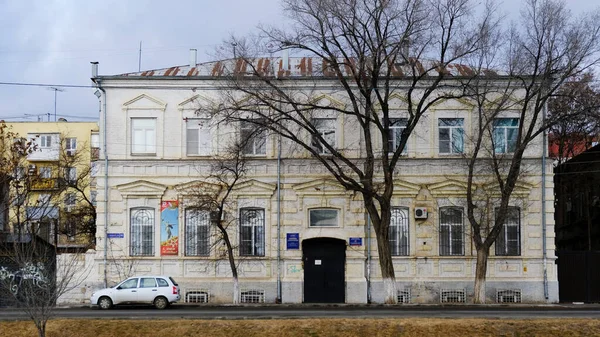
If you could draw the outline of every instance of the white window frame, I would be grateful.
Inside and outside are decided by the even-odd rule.
[[[464,118],[438,118],[438,152],[441,154],[445,154],[449,155],[456,154],[460,154],[464,153]],[[460,125],[439,125],[445,120],[460,121]],[[449,140],[441,140],[441,134],[442,130],[448,130],[448,134]],[[455,136],[457,133],[460,137],[460,149],[456,146],[455,141]],[[448,151],[442,151],[442,142],[448,142]]]
[[[520,118],[516,117],[504,117],[502,118],[495,118],[493,122],[493,129],[492,136],[494,143],[494,153],[499,154],[504,154],[513,153],[516,148],[516,144],[519,130],[520,122],[521,124]],[[517,120],[517,125],[513,126],[495,125],[502,120]],[[513,150],[509,143],[509,132],[514,132],[515,139],[514,140],[514,144],[512,144]],[[502,139],[503,146],[499,147],[497,140],[497,136]]]
[[[131,118],[131,138],[130,136],[131,144],[131,153],[135,155],[156,155],[157,133],[157,118],[139,118]],[[136,144],[136,135],[140,135],[140,139],[143,138],[143,142]],[[152,126],[148,125],[135,125],[138,124],[142,124],[145,122],[151,122],[154,124]]]
[[[440,250],[438,255],[442,256],[463,256],[465,253],[465,237],[464,214],[464,210],[459,207],[443,207],[439,209],[439,223],[440,227],[439,246]],[[444,222],[445,211],[460,211],[460,223],[452,222]],[[460,248],[455,250],[453,243],[460,242]],[[460,233],[456,233],[456,229],[460,230]],[[444,232],[448,233],[446,237],[444,237]],[[445,246],[448,251],[443,251]]]
[[[400,145],[401,138],[403,131],[407,128],[408,118],[390,118],[389,121],[388,145],[389,153],[394,153]],[[408,141],[407,141],[404,148],[400,154],[407,154],[408,146]]]
[[[509,206],[506,213],[505,222],[495,242],[495,256],[521,256],[521,231],[520,212],[520,208]],[[511,229],[516,232],[516,239],[509,239]],[[514,248],[517,252],[511,251],[510,246],[511,242],[515,245]],[[496,213],[499,211],[496,207]]]
[[[186,154],[189,156],[206,156],[212,154],[212,138],[210,124],[210,119],[200,118],[190,118],[186,120]],[[190,138],[194,133],[196,136],[196,141],[192,142],[191,143]],[[206,137],[200,137],[202,136],[208,136]]]
[[[338,209],[330,208],[314,208],[308,210],[308,219],[309,227],[314,228],[331,228],[340,227],[340,212]],[[317,224],[317,216],[316,212],[324,212],[322,211],[331,212],[335,212],[335,220],[333,224],[327,224],[327,221],[323,224]]]
[[[244,145],[242,150],[244,155],[258,156],[262,156],[266,155],[267,139],[267,134],[265,130],[260,130],[261,121],[254,123],[249,120],[242,120],[240,123],[240,139]],[[248,137],[248,140],[244,139]]]
[[[261,208],[242,208],[240,211],[240,245],[239,252],[240,256],[265,256],[265,230],[266,226],[265,221],[265,209]]]
[[[210,212],[204,210],[200,210],[196,208],[189,208],[185,210],[185,231],[184,235],[185,239],[185,256],[209,256],[211,247],[210,232],[211,225]]]
[[[337,118],[312,118],[311,123],[314,127],[321,138],[327,142],[333,149],[337,148]],[[325,155],[331,154],[328,148],[324,146],[316,135],[312,135],[311,146],[318,154]],[[332,144],[326,140],[331,137],[331,133],[333,135]],[[333,127],[325,125],[328,122],[332,122]]]
[[[409,256],[410,252],[410,232],[409,209],[406,207],[393,207],[391,210],[391,216],[389,236],[389,243],[392,256]]]

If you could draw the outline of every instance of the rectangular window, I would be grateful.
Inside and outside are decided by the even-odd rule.
[[[154,209],[148,208],[135,208],[131,210],[130,229],[130,256],[154,256],[154,232],[155,224]]]
[[[392,256],[409,256],[409,222],[408,209],[396,207],[391,209],[392,210],[389,234],[389,242]]]
[[[309,211],[309,215],[310,227],[335,227],[339,226],[338,221],[338,210],[332,209],[313,209]]]
[[[462,118],[440,118],[438,121],[439,143],[439,153],[448,154],[461,154],[464,150],[464,133],[463,124],[464,122]]]
[[[266,144],[267,134],[264,129],[260,128],[260,122],[245,121],[241,121],[240,130],[240,135],[242,143],[243,149],[243,154],[250,155],[266,155]]]
[[[48,179],[52,178],[52,168],[50,167],[40,167],[39,170],[39,177],[43,179]]]
[[[77,138],[66,138],[66,142],[65,147],[66,145],[66,150],[70,150],[75,151],[77,148]]]
[[[209,119],[188,119],[186,125],[186,147],[187,155],[207,155],[211,154],[211,135],[210,130]]]
[[[312,123],[318,134],[325,142],[335,149],[336,147],[336,119],[332,118],[315,118],[317,119],[312,119]],[[311,143],[312,148],[319,154],[331,154],[331,151],[321,141],[317,135],[313,135]]]
[[[66,167],[65,170],[65,181],[69,184],[74,184],[77,180],[77,171],[75,167]]]
[[[440,209],[440,255],[445,256],[460,255],[464,255],[464,240],[463,217],[463,211],[461,208],[447,207]]]
[[[513,153],[516,149],[517,140],[519,129],[519,118],[498,118],[493,120],[493,133],[494,153]]]
[[[185,214],[185,256],[208,256],[210,253],[210,212],[196,209],[186,209]]]
[[[505,221],[503,226],[497,238],[495,245],[495,251],[497,256],[518,256],[521,254],[520,249],[520,210],[516,207],[509,207],[507,210]]]
[[[264,228],[265,224],[264,209],[240,209],[240,256],[265,256],[264,247]]]
[[[156,154],[156,118],[133,118],[131,121],[131,135],[132,153],[137,154]]]
[[[390,123],[388,137],[388,147],[391,154],[396,151],[400,145],[401,141],[402,133],[406,128],[408,121],[406,118],[393,118],[389,119]],[[402,149],[402,154],[407,154],[407,146],[406,144],[403,150]]]

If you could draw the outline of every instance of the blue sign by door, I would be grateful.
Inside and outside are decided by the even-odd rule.
[[[287,249],[290,250],[294,249],[298,249],[300,248],[299,241],[299,233],[287,233],[286,236]]]

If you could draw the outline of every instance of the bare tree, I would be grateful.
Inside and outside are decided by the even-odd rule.
[[[598,63],[599,41],[600,35],[599,12],[588,13],[579,18],[573,18],[563,2],[552,0],[529,0],[522,13],[520,26],[514,26],[505,36],[490,31],[490,38],[481,49],[482,53],[475,55],[477,74],[483,74],[488,66],[506,64],[505,73],[492,79],[478,76],[471,80],[466,87],[470,91],[476,106],[477,121],[474,128],[470,151],[466,155],[468,171],[467,182],[467,217],[472,229],[472,235],[477,254],[477,260],[474,290],[474,303],[484,303],[486,275],[490,247],[498,238],[512,212],[511,203],[515,202],[513,194],[518,183],[523,181],[523,173],[540,164],[528,159],[530,150],[537,155],[540,148],[546,147],[545,132],[549,127],[590,110],[588,105],[548,115],[547,104],[551,98],[561,94],[561,89],[569,79],[581,75]],[[482,207],[480,195],[489,182],[494,186],[494,208]],[[486,177],[492,175],[492,181],[482,181],[482,171]],[[498,62],[501,56],[506,56],[506,62]],[[500,125],[502,118],[511,125]],[[542,170],[546,170],[546,165],[542,161]],[[502,46],[493,41],[502,41]]]
[[[470,0],[419,1],[407,0],[284,0],[283,6],[292,24],[290,30],[264,27],[258,37],[232,38],[223,49],[235,60],[222,63],[223,90],[218,113],[228,121],[243,121],[260,126],[280,136],[286,144],[306,153],[345,188],[361,195],[376,234],[379,260],[385,290],[384,303],[395,303],[397,299],[395,276],[389,243],[389,230],[391,218],[391,201],[394,191],[394,182],[401,173],[400,167],[407,141],[415,127],[432,106],[446,99],[464,97],[463,84],[449,80],[452,76],[449,66],[478,50],[482,33],[492,23],[489,11],[477,19]],[[346,148],[337,142],[326,118],[339,118],[357,139]],[[257,56],[282,50],[303,56],[293,69],[286,59],[261,58]],[[405,113],[398,115],[397,99],[405,102]],[[452,68],[461,73],[462,68]]]

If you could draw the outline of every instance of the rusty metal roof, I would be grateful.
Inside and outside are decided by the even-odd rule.
[[[203,77],[217,77],[233,75],[254,76],[254,70],[266,76],[272,76],[292,78],[305,78],[314,77],[333,78],[335,74],[327,60],[319,58],[303,57],[289,57],[288,69],[283,69],[283,60],[279,58],[255,58],[248,62],[243,59],[233,59],[202,63],[191,66],[176,66],[168,68],[121,74],[114,77],[151,77],[155,78],[166,77],[182,77],[186,78]],[[475,70],[467,65],[457,64],[451,64],[443,68],[436,61],[422,61],[412,59],[404,64],[392,64],[391,74],[398,77],[420,75],[427,71],[429,76],[437,76],[441,71],[450,76],[471,76],[475,75]],[[356,62],[352,58],[342,69],[343,75],[350,75],[352,70],[352,64]],[[491,70],[484,70],[483,76],[494,76],[505,75]],[[276,69],[277,73],[273,74]]]

